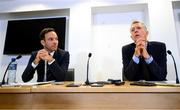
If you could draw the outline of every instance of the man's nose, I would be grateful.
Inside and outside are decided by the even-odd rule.
[[[135,28],[134,33],[137,33],[138,31],[138,29],[136,29]]]
[[[58,43],[58,40],[54,40],[54,43]]]

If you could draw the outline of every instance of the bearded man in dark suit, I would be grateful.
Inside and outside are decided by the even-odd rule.
[[[67,72],[69,64],[69,52],[58,48],[58,37],[54,29],[52,28],[44,28],[40,33],[40,42],[43,47],[43,49],[36,51],[32,52],[32,53],[27,66],[24,71],[22,75],[22,79],[24,82],[28,82],[29,81],[34,77],[35,71],[37,71],[37,82],[50,81],[64,81],[65,75],[66,71]]]

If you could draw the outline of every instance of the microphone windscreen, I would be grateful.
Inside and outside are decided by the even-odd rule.
[[[92,55],[92,53],[90,53],[89,52],[88,57],[91,57]]]
[[[170,56],[172,54],[170,50],[167,50],[167,52]]]
[[[18,59],[19,59],[23,56],[21,55],[19,55],[15,58]]]

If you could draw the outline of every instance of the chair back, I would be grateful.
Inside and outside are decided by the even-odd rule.
[[[66,74],[65,75],[65,81],[74,81],[74,68],[69,68]]]

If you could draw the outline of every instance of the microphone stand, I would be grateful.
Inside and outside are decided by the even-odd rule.
[[[8,69],[12,62],[12,60],[8,65],[6,69],[2,80],[1,85],[4,85],[5,83],[5,77]]]
[[[171,53],[171,55],[173,59],[175,68],[176,76],[176,83],[179,84],[179,80],[177,72],[177,69],[174,57],[172,55]]]
[[[88,56],[87,67],[87,78],[85,82],[85,85],[90,85],[89,79],[88,75],[89,77],[89,61],[92,54],[90,52]]]
[[[11,64],[12,63],[14,62],[12,60],[8,65],[5,71],[1,84],[0,83],[1,86],[5,84],[5,77],[7,73],[7,71],[9,67]],[[21,58],[23,56],[19,55],[14,59],[16,60]]]
[[[167,52],[170,56],[171,54],[171,56],[173,60],[175,69],[176,75],[176,84],[179,84],[179,79],[177,71],[177,69],[176,65],[175,60],[170,50],[168,50]]]
[[[86,85],[90,85],[88,75],[89,77],[89,61],[90,57],[88,58],[87,69],[87,78],[85,83]]]

